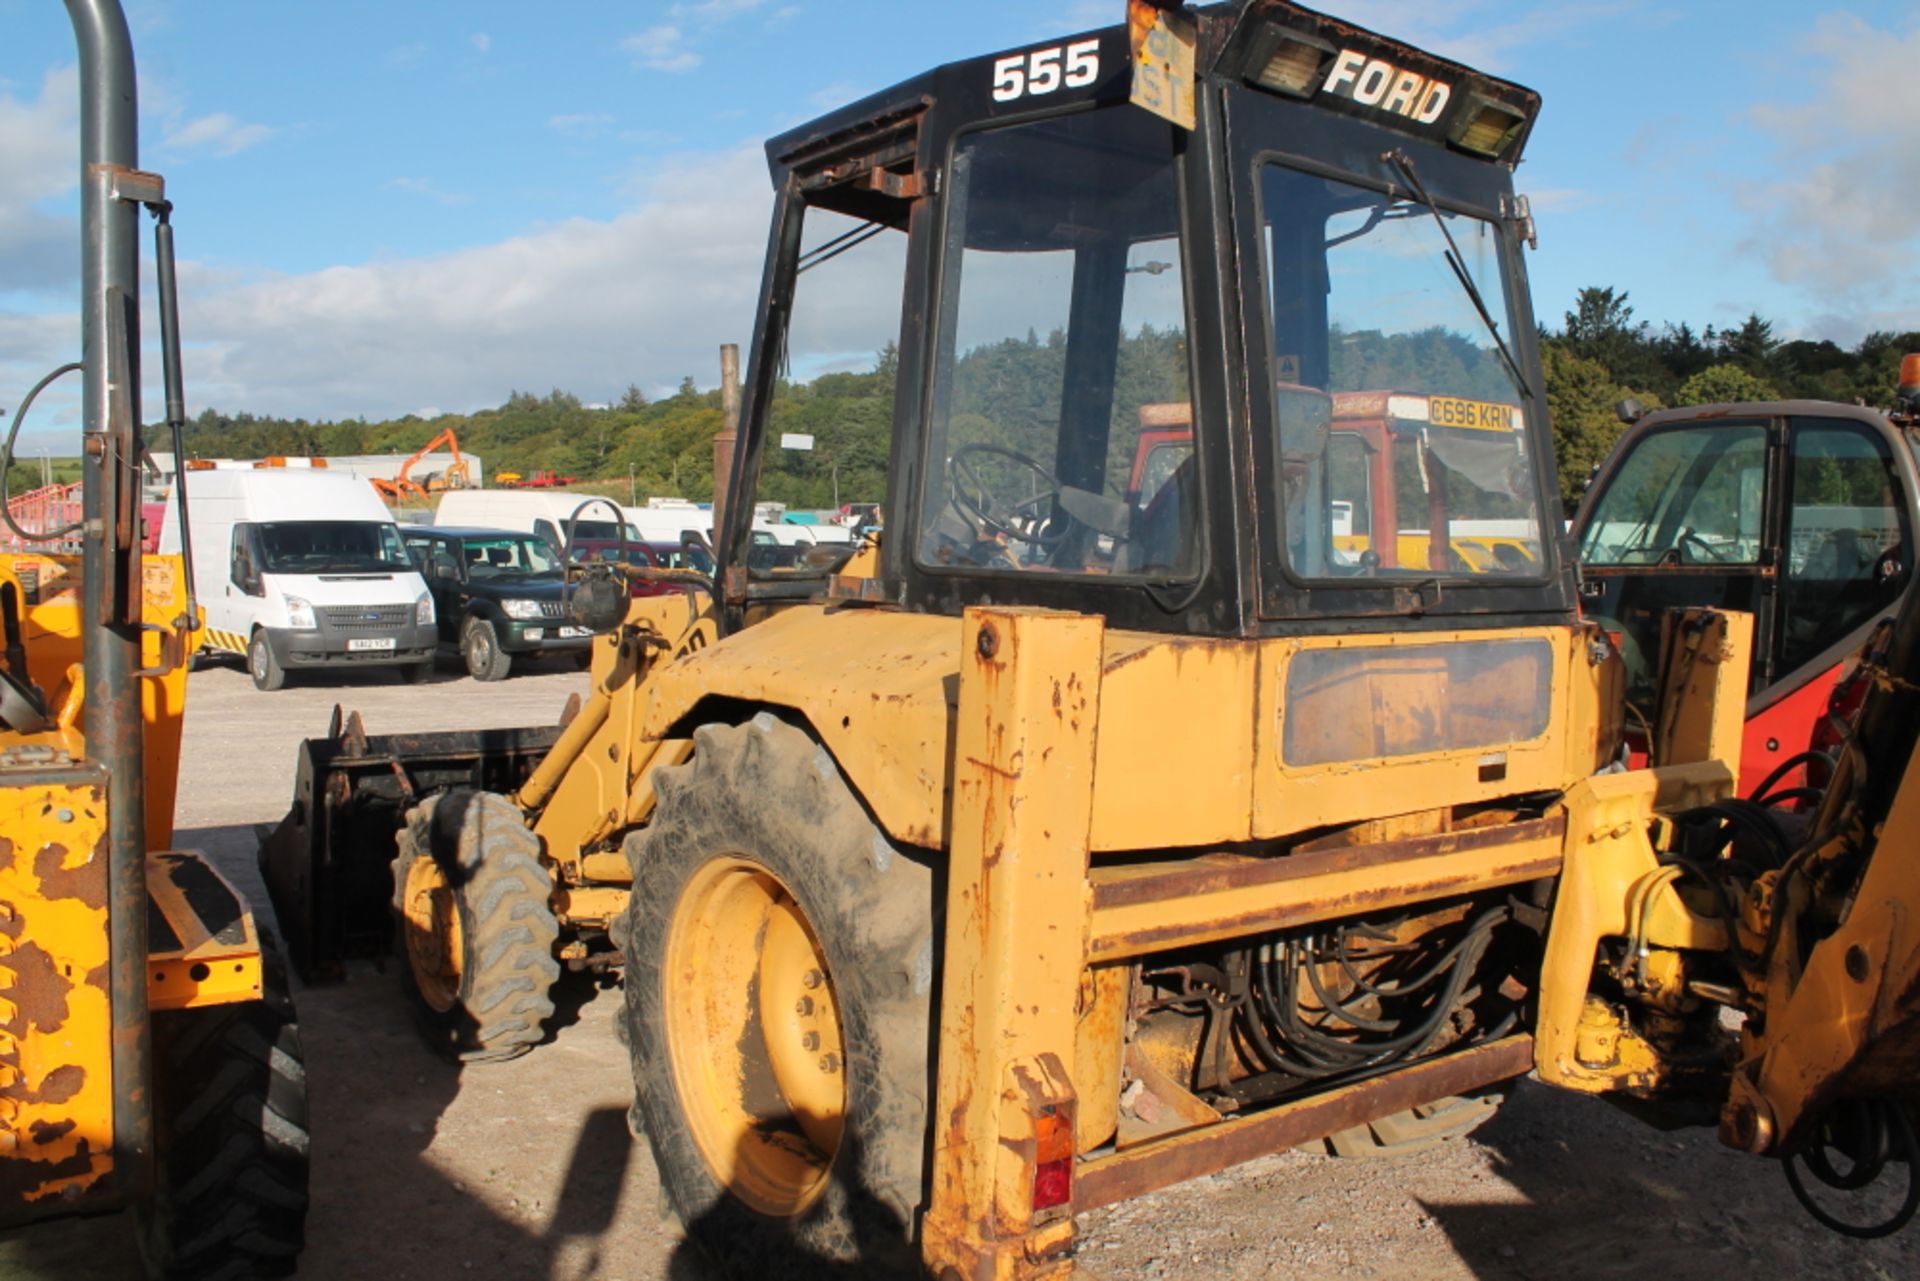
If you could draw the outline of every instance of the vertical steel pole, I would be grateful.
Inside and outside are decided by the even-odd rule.
[[[714,440],[713,545],[717,553],[726,534],[726,513],[729,496],[728,492],[737,440],[741,399],[739,349],[736,344],[724,344],[721,348],[721,388],[723,423]]]
[[[145,811],[138,617],[141,595],[138,531],[123,520],[139,454],[138,207],[113,195],[113,175],[137,168],[135,71],[129,34],[118,0],[66,0],[78,47],[80,69],[83,257],[83,583],[85,696],[84,725],[88,754],[108,775],[109,914],[113,1044],[115,1179],[127,1195],[143,1197],[151,1187],[153,1116],[146,964]]]

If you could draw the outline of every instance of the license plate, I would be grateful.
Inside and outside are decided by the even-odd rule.
[[[558,629],[558,636],[563,639],[587,637],[592,634],[590,629],[578,626],[563,626]]]
[[[347,648],[349,652],[391,651],[395,649],[395,641],[392,637],[385,638],[352,638],[348,640]]]

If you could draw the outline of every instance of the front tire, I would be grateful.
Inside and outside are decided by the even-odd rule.
[[[552,880],[540,860],[540,845],[512,802],[492,793],[457,791],[430,798],[408,813],[393,866],[395,926],[401,981],[416,1005],[423,1034],[436,1049],[463,1063],[498,1062],[521,1056],[544,1038],[544,1023],[556,1012],[550,993],[560,974],[554,953],[560,929],[549,902]]]
[[[263,938],[263,995],[259,1001],[158,1013],[153,1016],[160,1187],[142,1234],[150,1266],[167,1281],[292,1275],[304,1238],[309,1172],[307,1097],[301,1044],[284,968],[269,939]]]
[[[496,681],[504,679],[511,669],[513,657],[501,648],[497,632],[493,624],[486,619],[477,617],[468,620],[463,633],[462,652],[470,675],[478,681]]]
[[[275,657],[264,630],[256,629],[249,642],[247,656],[249,672],[257,689],[264,691],[276,691],[282,689],[286,682],[286,673]]]
[[[701,726],[691,763],[656,773],[657,810],[652,824],[625,843],[635,876],[629,908],[615,926],[627,963],[624,1016],[636,1087],[636,1126],[648,1134],[665,1192],[690,1235],[739,1276],[902,1276],[916,1272],[911,1230],[925,1197],[925,1155],[932,1088],[928,1036],[934,948],[934,887],[930,869],[891,844],[870,819],[826,751],[800,730],[764,713],[745,726]]]

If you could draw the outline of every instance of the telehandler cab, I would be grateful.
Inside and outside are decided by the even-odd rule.
[[[1546,503],[1555,479],[1521,250],[1532,226],[1511,179],[1539,103],[1531,92],[1287,2],[1249,0],[1190,13],[1134,3],[1128,25],[939,68],[770,142],[775,214],[713,578],[633,569],[685,592],[631,599],[598,568],[575,568],[579,619],[617,602],[594,644],[590,696],[550,729],[370,737],[356,716],[302,747],[294,807],[261,856],[300,963],[319,975],[392,938],[432,1035],[465,1059],[511,1058],[539,1041],[560,967],[619,969],[637,1100],[632,1114],[688,1233],[741,1275],[1049,1277],[1071,1270],[1078,1213],[1297,1144],[1408,1149],[1473,1126],[1516,1076],[1689,1108],[1757,1151],[1793,1150],[1832,1113],[1732,1055],[1722,1009],[1752,1015],[1774,991],[1745,948],[1777,900],[1745,897],[1713,837],[1737,767],[1749,619],[1700,611],[1670,625],[1660,758],[1650,770],[1620,771],[1622,663],[1601,629],[1577,616],[1572,560]],[[890,458],[886,532],[841,563],[757,568],[748,558],[755,489],[771,444],[823,385],[877,400]],[[1407,502],[1438,524],[1417,547],[1358,541],[1328,458],[1338,396],[1390,388],[1409,402],[1391,426]],[[1152,483],[1141,447],[1185,434],[1191,446]],[[1524,556],[1458,553],[1491,519]],[[1669,852],[1678,811],[1702,834],[1682,862]],[[1460,425],[1492,425],[1499,450],[1463,446]],[[847,374],[848,351],[881,353],[871,376]]]
[[[83,265],[83,358],[43,378],[16,410],[0,461],[4,477],[20,424],[40,391],[66,372],[83,375],[83,508],[77,526],[12,529],[24,544],[79,542],[82,555],[29,551],[0,555],[4,664],[0,671],[0,1228],[0,1266],[46,1276],[34,1258],[47,1238],[21,1226],[56,1216],[134,1209],[142,1254],[154,1275],[177,1280],[290,1274],[303,1241],[307,1188],[306,1098],[297,1027],[281,970],[243,899],[200,853],[170,849],[188,661],[202,626],[183,556],[143,555],[140,536],[139,219],[154,217],[167,412],[177,458],[184,423],[171,228],[162,177],[137,169],[134,63],[125,19],[116,0],[67,0],[80,54]]]

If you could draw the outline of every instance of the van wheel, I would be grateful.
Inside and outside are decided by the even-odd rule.
[[[662,1186],[689,1235],[732,1276],[891,1278],[915,1273],[911,1230],[924,1199],[924,1162],[932,1089],[928,1043],[935,930],[933,878],[928,867],[892,845],[873,823],[824,748],[792,726],[764,712],[745,726],[700,726],[691,763],[657,772],[654,822],[624,843],[635,877],[629,904],[613,930],[627,961],[624,1019],[636,1088],[634,1131],[647,1133]]]
[[[275,691],[283,688],[286,682],[286,673],[274,656],[263,630],[256,630],[249,642],[247,655],[249,672],[256,687],[263,691]]]
[[[510,671],[512,659],[501,647],[494,626],[485,618],[473,618],[466,623],[462,640],[462,653],[471,677],[481,681],[497,681],[505,678]]]

